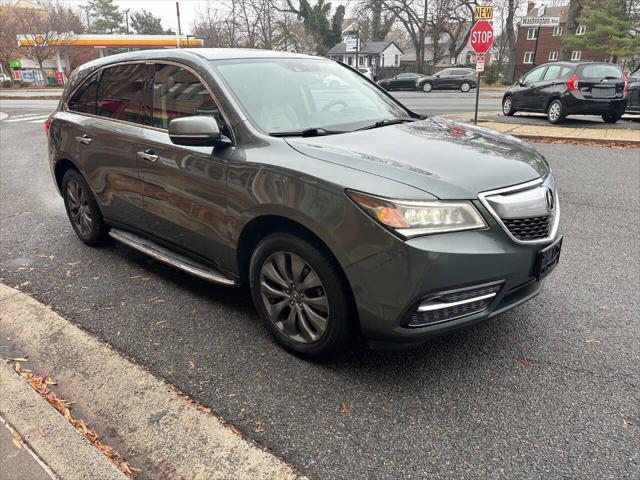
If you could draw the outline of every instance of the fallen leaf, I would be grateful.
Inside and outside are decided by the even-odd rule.
[[[193,370],[194,368],[195,370],[195,363],[193,361],[189,361],[189,369]]]
[[[585,340],[585,343],[601,343],[600,340],[593,338],[589,338]]]
[[[151,415],[148,420],[149,423],[155,423],[159,422],[161,418],[162,418],[167,414],[167,410],[161,410]]]
[[[263,432],[264,430],[261,422],[260,421],[256,421],[255,424],[255,432]]]
[[[240,436],[242,436],[242,434],[238,428],[233,425],[231,425],[230,428],[231,431]]]
[[[524,357],[526,358],[519,359],[519,362],[524,365],[528,367],[533,367],[533,363],[531,359]]]
[[[24,357],[5,357],[6,361],[11,362],[27,362],[28,360],[28,358]]]
[[[46,433],[43,427],[42,426],[38,426],[37,429],[38,432],[41,437],[45,437],[46,435]]]
[[[22,446],[21,442],[14,437],[12,438],[12,442],[17,449],[21,449],[22,447]]]
[[[163,320],[156,322],[155,325],[160,325],[168,322],[168,320]]]
[[[344,402],[343,401],[340,405],[340,409],[342,413],[346,416],[349,416],[350,412],[349,410],[349,406]]]

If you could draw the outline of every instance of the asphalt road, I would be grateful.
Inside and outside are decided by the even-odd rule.
[[[372,352],[360,347],[329,363],[307,363],[277,348],[259,322],[247,293],[202,282],[118,244],[96,249],[84,246],[74,235],[48,172],[45,140],[39,120],[7,121],[47,111],[24,111],[2,102],[0,109],[15,116],[0,122],[0,278],[10,286],[18,286],[213,410],[311,476],[324,479],[479,478],[530,479],[637,479],[640,474],[640,328],[638,324],[640,273],[638,242],[640,231],[640,159],[637,150],[535,144],[549,159],[559,181],[564,242],[561,262],[538,298],[492,321],[436,340],[416,349],[400,352]],[[348,417],[341,412],[342,401],[350,406]]]

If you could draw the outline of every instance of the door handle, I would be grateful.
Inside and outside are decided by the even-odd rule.
[[[147,150],[137,152],[137,156],[142,159],[153,163],[157,161],[159,157],[159,156],[153,153],[150,149],[145,149]]]
[[[83,136],[79,136],[75,137],[75,140],[79,143],[81,143],[87,145],[91,143],[92,141],[92,139],[85,134],[81,135]]]

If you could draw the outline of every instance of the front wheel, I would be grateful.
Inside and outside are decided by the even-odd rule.
[[[460,88],[461,92],[465,93],[469,92],[471,88],[471,84],[468,82],[463,82],[460,86]]]
[[[429,82],[425,82],[422,86],[422,90],[427,93],[432,91],[433,87],[433,85]]]
[[[602,115],[603,121],[606,123],[615,123],[621,118],[621,114],[611,113],[607,113]]]
[[[561,101],[556,99],[551,102],[548,107],[547,114],[549,122],[554,124],[558,124],[562,122],[564,118],[564,108]]]
[[[258,246],[251,257],[249,276],[251,295],[256,308],[266,326],[277,342],[289,351],[308,357],[322,357],[338,352],[344,348],[352,332],[353,312],[352,304],[348,293],[349,289],[334,260],[326,253],[301,237],[286,233],[278,233],[267,236]]]
[[[64,202],[68,217],[73,228],[78,237],[86,244],[92,246],[97,246],[105,243],[108,239],[108,230],[98,206],[88,184],[82,175],[76,170],[71,169],[66,172],[63,178],[62,187],[62,193]]]
[[[513,107],[513,102],[511,97],[509,96],[508,96],[503,99],[502,110],[504,115],[507,116],[513,116],[516,112],[516,111]]]

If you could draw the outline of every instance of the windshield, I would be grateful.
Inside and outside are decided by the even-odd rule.
[[[310,129],[323,129],[329,131],[351,131],[381,120],[401,118],[411,118],[410,113],[388,97],[369,82],[350,70],[332,61],[321,59],[291,58],[263,58],[255,59],[217,60],[212,63],[251,119],[259,128],[270,134],[289,132],[300,132]]]

